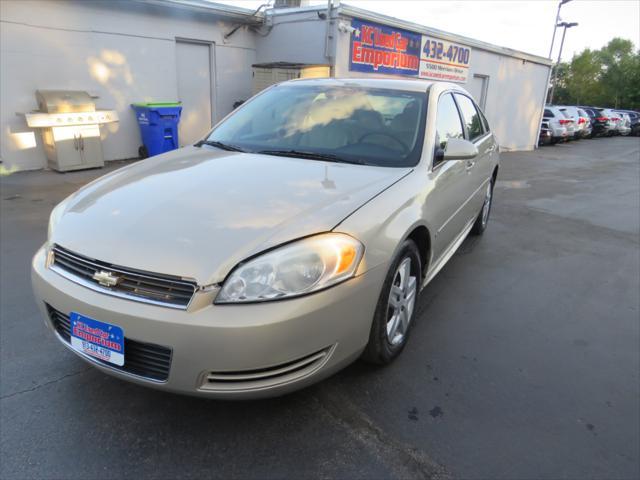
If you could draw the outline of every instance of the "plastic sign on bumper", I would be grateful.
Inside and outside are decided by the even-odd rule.
[[[471,52],[470,48],[457,44],[384,25],[353,18],[351,25],[353,29],[350,47],[350,71],[399,75],[462,83],[467,83]]]

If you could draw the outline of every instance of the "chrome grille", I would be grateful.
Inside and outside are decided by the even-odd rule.
[[[91,359],[97,363],[122,371],[142,377],[158,381],[167,381],[171,364],[172,350],[168,347],[136,341],[125,337],[124,345],[125,361],[123,366],[119,366],[91,357]],[[55,309],[47,304],[48,314],[54,328],[63,340],[70,344],[70,321],[69,316]]]
[[[190,301],[197,287],[196,283],[178,277],[139,271],[88,258],[55,245],[53,249],[53,269],[64,272],[68,278],[78,280],[81,284],[100,291],[118,296],[140,301],[178,308],[186,308]],[[110,272],[118,277],[118,285],[110,286],[105,286],[93,278],[97,272]]]

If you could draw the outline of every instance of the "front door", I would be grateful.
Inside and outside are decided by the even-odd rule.
[[[432,248],[434,265],[443,256],[460,236],[469,222],[468,215],[468,202],[473,191],[471,175],[469,171],[469,162],[462,160],[446,160],[438,159],[437,150],[434,154],[431,176],[434,186],[433,191],[427,196],[425,208],[430,224],[434,227]],[[435,141],[436,149],[445,149],[449,138],[464,138],[464,128],[455,102],[451,93],[444,93],[439,97],[436,121],[436,137]]]

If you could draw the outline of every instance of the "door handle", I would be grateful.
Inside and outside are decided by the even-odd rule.
[[[466,163],[465,167],[466,171],[470,171],[474,166],[475,164],[475,160],[467,160]]]
[[[78,150],[79,148],[78,140],[76,134],[74,134],[74,149]]]

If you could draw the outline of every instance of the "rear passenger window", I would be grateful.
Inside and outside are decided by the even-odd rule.
[[[449,138],[464,138],[462,125],[458,110],[451,94],[442,94],[438,102],[438,106],[436,122],[436,139],[435,148],[445,150]],[[436,159],[439,157],[436,154]]]
[[[485,132],[490,132],[490,129],[487,121],[486,118],[481,110],[478,107],[478,112],[481,118],[483,126]]]
[[[477,110],[473,102],[469,97],[459,94],[455,94],[456,101],[461,111],[463,121],[466,127],[468,136],[468,140],[472,142],[484,135],[483,125]]]
[[[554,116],[553,112],[551,110],[547,109],[545,109],[544,112],[544,117],[553,118]]]

